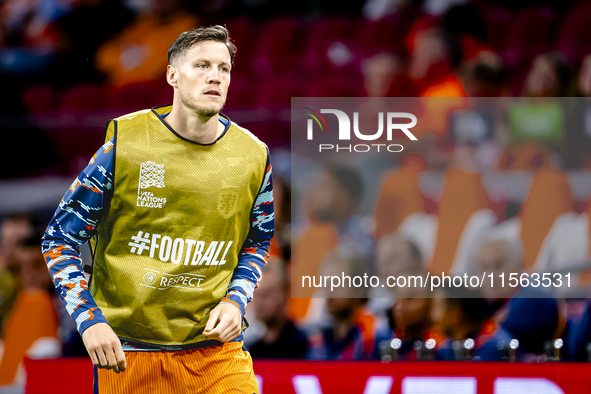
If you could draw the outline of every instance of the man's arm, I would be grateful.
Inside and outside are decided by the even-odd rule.
[[[254,290],[258,285],[267,262],[271,240],[274,234],[274,217],[272,175],[272,169],[269,156],[267,160],[265,173],[261,188],[255,200],[251,214],[251,227],[235,268],[225,297],[216,308],[212,310],[204,332],[208,336],[217,335],[225,342],[235,339],[240,333],[246,306],[252,299]],[[240,311],[240,317],[231,323],[222,324],[222,315],[223,311]],[[231,325],[231,334],[223,335],[226,328]],[[219,325],[213,329],[217,321],[221,321]]]
[[[88,327],[99,322],[107,322],[88,291],[88,284],[82,270],[82,262],[80,258],[79,246],[83,244],[96,234],[96,228],[103,215],[103,201],[105,193],[113,187],[112,162],[113,142],[109,141],[94,155],[89,164],[74,181],[66,192],[47,228],[42,243],[42,250],[53,282],[77,328],[81,335]]]
[[[96,234],[96,229],[104,213],[105,194],[111,192],[113,187],[113,151],[114,143],[112,139],[100,148],[83,171],[74,181],[65,194],[47,228],[42,241],[42,249],[54,286],[64,302],[66,309],[74,321],[94,364],[100,367],[119,369],[115,361],[124,358],[119,341],[90,294],[87,281],[82,270],[82,262],[80,258],[79,246],[86,242]],[[107,338],[111,350],[106,349],[100,344],[100,340]],[[93,325],[90,335],[83,335]]]

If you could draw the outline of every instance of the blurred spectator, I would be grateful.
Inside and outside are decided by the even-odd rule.
[[[19,243],[16,252],[16,256],[20,269],[20,277],[23,291],[30,290],[41,290],[45,291],[49,294],[53,294],[54,288],[47,270],[45,260],[40,252],[41,243],[41,239],[44,233],[41,227],[35,227],[31,233]]]
[[[409,275],[421,274],[424,272],[420,250],[413,242],[403,238],[396,233],[392,233],[381,238],[377,246],[377,271],[378,275],[383,282],[390,276],[396,277],[403,274],[411,274]]]
[[[58,338],[58,319],[52,299],[53,287],[44,259],[41,253],[41,238],[42,232],[40,228],[24,239],[16,249],[15,255],[21,270],[22,291],[18,295],[5,325],[5,329],[2,334],[4,349],[0,362],[0,387],[5,386],[16,389],[24,384],[24,371],[22,364],[24,357],[35,358],[52,358],[61,356],[61,344]]]
[[[0,10],[0,20],[3,29],[0,37],[3,47],[0,53],[0,70],[5,73],[18,75],[35,73],[41,71],[48,66],[52,58],[54,49],[54,42],[48,34],[47,28],[56,19],[68,12],[70,5],[70,1],[50,0],[39,1],[29,0],[9,0],[2,3]]]
[[[374,358],[381,359],[380,349],[385,343],[390,344],[393,338],[397,338],[401,340],[400,348],[397,351],[397,358],[404,360],[417,360],[417,354],[413,351],[413,347],[416,341],[425,341],[429,339],[433,336],[433,331],[430,330],[432,323],[430,317],[430,311],[432,299],[425,298],[427,290],[423,288],[407,283],[407,287],[396,287],[396,300],[394,306],[388,310],[387,321],[382,323],[377,331],[374,352]]]
[[[548,52],[537,56],[534,60],[525,81],[523,95],[529,97],[562,97],[569,96],[571,85],[571,68],[565,56],[559,52]]]
[[[275,176],[273,180],[274,184],[273,192],[274,194],[275,222],[275,234],[271,242],[270,254],[278,256],[283,258],[289,260],[290,256],[291,232],[291,188],[289,184],[278,176]]]
[[[368,97],[390,97],[407,96],[411,92],[412,86],[410,82],[403,71],[401,61],[397,55],[391,52],[383,51],[363,60],[361,67],[364,80],[364,86],[365,92]]]
[[[392,53],[382,52],[365,60],[362,65],[362,72],[364,76],[364,85],[366,93],[370,97],[385,97],[393,83],[397,74],[398,74],[400,66],[398,57]]]
[[[168,63],[166,55],[170,45],[181,33],[198,27],[198,20],[195,16],[187,14],[181,6],[183,0],[152,0],[147,2],[134,22],[123,30],[120,34],[103,44],[98,50],[96,57],[96,65],[98,69],[106,74],[109,82],[114,85],[118,86],[149,81],[164,81],[165,70]]]
[[[408,3],[408,0],[367,0],[364,4],[362,9],[362,13],[365,18],[369,20],[376,21],[387,16],[395,14],[401,7],[405,6],[405,3]]]
[[[523,267],[523,251],[519,241],[510,237],[493,230],[490,234],[486,235],[479,246],[476,258],[477,268],[477,275],[486,274],[492,274],[495,279],[502,275],[508,278],[511,273],[521,274]],[[482,295],[495,305],[494,310],[503,305],[506,301],[516,290],[510,287],[494,286],[494,282],[485,280],[481,289]]]
[[[591,362],[591,347],[591,302],[587,300],[587,304],[584,312],[577,321],[573,323],[570,329],[566,344],[569,357],[574,361],[587,361]]]
[[[578,76],[577,81],[577,86],[578,94],[585,97],[591,97],[591,54],[589,54],[584,57],[580,67]]]
[[[346,167],[330,166],[320,174],[310,188],[307,201],[310,214],[312,220],[331,224],[336,227],[340,244],[347,248],[352,248],[355,253],[370,257],[373,253],[373,240],[365,220],[358,213],[358,207],[364,192],[363,180],[357,171]]]
[[[0,219],[0,335],[3,331],[3,327],[18,293],[22,287],[21,267],[18,255],[18,247],[24,239],[30,236],[37,221],[31,214],[18,212],[5,215]]]
[[[403,238],[398,234],[392,233],[383,236],[377,243],[376,267],[377,275],[380,279],[380,283],[386,283],[389,277],[397,277],[400,275],[420,275],[424,272],[420,250],[413,242]],[[370,294],[371,299],[368,305],[368,309],[378,315],[386,314],[388,310],[392,307],[394,300],[394,289],[389,287],[378,287],[371,287]]]
[[[461,47],[457,37],[438,29],[430,28],[419,32],[414,36],[413,47],[411,54],[409,70],[409,76],[416,83],[420,97],[464,97],[465,93],[461,83],[455,72],[462,58]]]
[[[461,77],[464,89],[468,97],[499,97],[506,94],[506,74],[499,57],[490,52],[481,54],[483,55],[474,61],[465,63],[462,68]],[[485,60],[481,58],[488,58],[491,60]]]
[[[517,361],[537,361],[539,355],[543,354],[545,343],[550,340],[560,338],[563,333],[564,326],[560,324],[560,316],[558,302],[553,298],[546,298],[547,295],[538,290],[530,288],[521,290],[508,304],[506,316],[498,330],[494,333],[493,337],[475,353],[482,361],[499,361],[513,359]],[[518,339],[518,348],[511,350],[510,345],[513,339]],[[538,298],[522,298],[524,297],[540,297]]]
[[[457,4],[462,2],[458,2],[446,10],[439,22],[442,29],[452,34],[459,36],[462,40],[469,39],[475,41],[472,45],[479,44],[479,46],[484,46],[488,35],[486,22],[478,7],[474,4]],[[468,60],[477,52],[470,50],[468,51],[464,50],[464,59]]]
[[[305,192],[303,209],[307,216],[308,222],[295,238],[295,242],[292,246],[292,258],[293,276],[314,275],[319,272],[321,261],[326,254],[337,246],[347,249],[348,253],[362,256],[368,261],[372,261],[374,252],[373,245],[372,227],[368,220],[358,214],[358,207],[364,193],[363,180],[355,170],[345,167],[332,165],[318,173]],[[319,316],[313,314],[319,310],[311,306],[311,298],[297,298],[290,301],[290,316],[299,323],[311,322],[317,320]],[[308,297],[313,296],[311,288]]]
[[[22,90],[29,85],[42,83],[49,78],[49,69],[55,57],[55,42],[48,28],[53,21],[67,13],[70,7],[70,1],[62,0],[8,0],[0,3],[0,83],[4,92],[0,97],[0,113],[12,115],[19,114],[22,110],[20,102],[17,98]]]
[[[76,6],[68,13],[57,20],[51,27],[52,34],[56,39],[57,50],[49,81],[53,86],[66,87],[84,82],[100,82],[102,78],[95,68],[94,59],[97,50],[101,44],[111,37],[132,21],[133,15],[119,0],[76,0],[72,3]]]
[[[449,8],[460,4],[468,2],[468,0],[425,0],[422,7],[424,12],[431,15],[441,15],[445,13]]]
[[[435,326],[446,338],[438,347],[435,355],[436,359],[451,360],[464,359],[464,355],[458,356],[453,346],[453,342],[471,339],[475,342],[473,348],[469,349],[472,354],[486,342],[490,339],[493,330],[490,325],[484,324],[488,317],[488,305],[478,292],[472,289],[451,287],[446,287],[437,292],[432,302],[431,312],[430,316]]]
[[[438,98],[447,98],[443,100],[421,100],[420,104],[423,108],[423,120],[413,130],[421,141],[428,146],[435,144],[431,136],[424,138],[425,135],[432,135],[438,137],[443,137],[448,132],[447,121],[448,117],[453,111],[467,107],[465,90],[458,74],[462,58],[461,42],[457,36],[436,27],[435,22],[423,19],[418,21],[408,38],[410,50],[410,61],[408,69],[408,75],[414,85],[414,91],[410,93],[419,97]],[[426,155],[429,162],[433,162],[433,154]],[[440,138],[444,142],[445,138]]]
[[[364,286],[356,287],[343,284],[343,285],[334,289],[330,294],[326,293],[326,310],[329,320],[318,327],[311,327],[310,343],[311,347],[308,358],[317,359],[352,360],[371,359],[374,346],[374,338],[376,326],[376,320],[374,316],[363,309],[363,307],[367,301],[367,290]],[[337,250],[329,253],[323,260],[321,274],[331,276],[350,277],[352,281],[354,277],[363,277],[367,272],[367,261],[343,250]]]
[[[7,269],[15,276],[20,276],[20,268],[16,262],[16,258],[15,254],[18,246],[26,237],[30,236],[35,226],[39,224],[37,219],[31,214],[24,212],[17,212],[4,215],[0,221],[0,269]]]
[[[290,296],[289,275],[284,261],[278,258],[272,257],[268,261],[263,280],[257,289],[256,294],[250,308],[253,308],[256,319],[264,324],[264,331],[260,333],[254,342],[245,338],[245,342],[253,342],[250,344],[245,344],[253,358],[303,358],[308,350],[309,345],[304,332],[297,328],[291,320],[286,316],[286,308]],[[245,336],[250,334],[247,330]]]
[[[2,334],[4,325],[11,309],[17,294],[17,288],[14,277],[8,272],[3,270],[0,273],[0,335]]]

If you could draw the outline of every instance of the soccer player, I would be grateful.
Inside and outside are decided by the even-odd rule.
[[[105,143],[66,192],[44,235],[43,250],[52,279],[80,333],[94,365],[94,391],[104,393],[259,393],[251,358],[242,346],[244,310],[261,278],[274,230],[271,168],[267,146],[220,112],[226,100],[235,49],[224,26],[212,26],[182,33],[168,51],[167,81],[174,89],[173,104],[132,113],[107,122]],[[93,247],[92,275],[88,284],[82,270],[78,246],[90,240]]]

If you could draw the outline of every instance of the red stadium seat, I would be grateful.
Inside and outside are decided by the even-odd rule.
[[[154,82],[149,81],[127,85],[119,88],[114,92],[109,106],[112,108],[121,109],[140,109],[155,107],[154,96],[157,96],[164,88],[162,83],[154,81]],[[172,95],[168,103],[172,102]]]
[[[334,73],[330,76],[326,75],[317,78],[306,82],[303,94],[306,97],[357,97],[365,95],[364,90],[362,77],[360,74],[348,69],[340,73]]]
[[[499,53],[503,53],[504,51],[509,37],[510,27],[514,18],[514,12],[500,5],[481,2],[477,2],[481,14],[485,19],[487,30],[487,44]]]
[[[353,49],[359,33],[360,21],[352,18],[340,17],[322,18],[314,22],[310,28],[310,32],[304,52],[302,65],[305,70],[313,73],[321,71],[333,70],[335,66],[330,60],[327,55],[329,47],[336,42],[341,42]]]
[[[365,21],[362,26],[356,46],[360,55],[364,57],[370,56],[378,52],[385,51],[390,51],[403,54],[406,50],[405,45],[405,36],[408,32],[411,26],[410,20],[405,20],[397,15],[393,15],[376,21]]]
[[[85,84],[72,87],[66,93],[61,105],[61,110],[66,111],[87,110],[91,110],[107,108],[109,103],[110,93],[109,88],[102,86]]]
[[[233,74],[228,93],[226,104],[228,106],[234,106],[249,105],[252,103],[252,99],[255,92],[254,88],[257,84],[256,80],[249,80],[248,77],[242,74],[239,74],[235,76]]]
[[[174,92],[172,87],[167,84],[162,84],[162,85],[154,88],[152,104],[149,104],[153,107],[163,105],[171,104],[173,101],[173,96]]]
[[[569,59],[575,66],[579,65],[581,60],[586,54],[591,53],[591,41],[589,38],[591,34],[591,5],[587,3],[580,3],[580,5],[571,8],[564,19],[558,42],[558,47]]]
[[[230,39],[237,46],[237,51],[234,59],[235,63],[232,72],[233,75],[247,73],[249,67],[249,63],[252,58],[260,36],[259,32],[260,26],[250,21],[249,17],[237,17],[230,20],[225,24],[230,34]]]
[[[258,45],[250,63],[252,71],[259,75],[266,75],[296,68],[299,55],[298,50],[301,45],[302,36],[304,31],[301,26],[298,20],[291,18],[272,19],[263,27]]]
[[[35,112],[40,111],[49,111],[59,109],[60,95],[56,90],[49,86],[45,85],[39,85],[37,86],[30,86],[25,89],[22,94],[22,103],[26,110]]]
[[[556,18],[554,12],[548,7],[534,7],[530,8],[526,8],[518,12],[509,30],[508,40],[503,55],[504,60],[506,65],[513,69],[521,69],[527,66],[534,56],[547,49],[548,47],[552,31]]]
[[[263,121],[245,122],[237,119],[237,123],[252,132],[256,136],[267,144],[268,147],[271,148],[289,145],[291,132],[290,126],[290,122],[274,120]],[[234,119],[231,113],[229,113],[230,118]]]
[[[266,105],[284,105],[289,106],[291,103],[291,97],[296,97],[301,96],[300,89],[301,82],[296,79],[288,77],[283,78],[271,79],[264,79],[257,82],[251,82],[248,89],[252,92],[251,97],[250,104],[255,106]]]

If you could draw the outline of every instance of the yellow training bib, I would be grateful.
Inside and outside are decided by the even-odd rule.
[[[248,131],[230,122],[223,135],[213,144],[203,145],[181,138],[160,117],[172,109],[171,105],[133,113],[110,121],[105,140],[115,137],[114,172],[114,192],[98,229],[90,292],[109,323],[120,338],[167,346],[194,344],[209,339],[201,335],[211,309],[217,305],[225,295],[242,246],[250,229],[252,207],[263,181],[268,153],[266,146]]]

